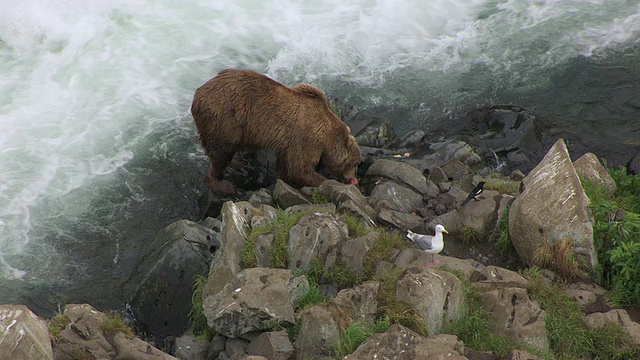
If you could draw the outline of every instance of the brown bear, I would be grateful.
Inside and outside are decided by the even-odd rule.
[[[210,162],[210,168],[205,178],[206,185],[214,191],[229,194],[235,194],[235,187],[228,181],[222,179],[225,167],[233,163],[234,155],[238,152],[270,149],[275,151],[277,157],[276,166],[279,177],[289,184],[297,188],[305,186],[318,186],[326,179],[315,170],[320,161],[334,178],[349,184],[357,184],[356,173],[361,157],[359,146],[346,125],[330,111],[324,93],[307,83],[289,87],[254,71],[226,69],[196,90],[191,108],[201,144]]]

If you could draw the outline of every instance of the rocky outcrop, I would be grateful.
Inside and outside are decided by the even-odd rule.
[[[627,311],[620,309],[614,309],[605,313],[597,312],[586,316],[585,319],[587,326],[593,329],[597,329],[601,328],[608,323],[620,325],[628,333],[635,343],[640,344],[640,324],[632,321]]]
[[[23,305],[0,305],[0,353],[3,358],[10,359],[22,359],[27,360],[32,359],[53,360],[54,358],[50,340],[46,321],[41,319],[34,314],[30,309]]]
[[[400,325],[393,324],[386,333],[373,335],[353,353],[343,358],[347,360],[393,359],[400,360],[431,359],[443,359],[460,360],[467,359],[464,355],[464,346],[462,342],[458,340],[456,336],[450,335],[438,335],[427,337],[423,337],[416,333]]]
[[[231,338],[236,338],[249,332],[266,330],[278,326],[293,324],[294,320],[293,305],[293,300],[290,295],[289,287],[292,277],[290,271],[282,269],[258,268],[251,268],[242,271],[220,291],[215,295],[210,295],[204,299],[204,312],[210,326],[218,333]]]
[[[523,181],[524,189],[511,206],[509,213],[509,232],[514,246],[519,256],[526,264],[533,265],[540,264],[534,260],[541,248],[552,248],[563,239],[569,239],[575,252],[585,264],[592,268],[597,264],[597,259],[595,249],[593,245],[593,221],[588,208],[589,200],[585,194],[571,160],[564,141],[560,138],[548,152],[542,160],[527,176]]]
[[[54,354],[56,360],[72,360],[80,358],[103,359],[159,360],[177,360],[177,358],[162,352],[145,341],[119,331],[120,328],[111,328],[105,325],[107,321],[107,315],[86,304],[71,304],[66,306],[62,315],[66,317],[68,324],[61,329],[54,342]],[[39,357],[31,357],[28,359],[39,359]]]
[[[151,245],[138,264],[135,271],[128,282],[132,285],[136,285],[131,301],[132,309],[137,318],[144,324],[149,332],[161,337],[182,335],[188,326],[188,315],[191,309],[191,296],[192,288],[197,276],[206,275],[214,254],[220,246],[216,232],[201,225],[185,220],[179,220],[166,228],[155,236]]]
[[[614,194],[616,190],[616,185],[613,179],[602,165],[595,154],[591,153],[586,153],[575,161],[573,163],[576,172],[581,178],[599,183],[607,189],[610,195]]]

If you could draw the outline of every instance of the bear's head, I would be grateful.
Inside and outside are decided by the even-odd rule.
[[[361,152],[356,140],[347,130],[346,136],[337,136],[335,139],[334,148],[323,157],[322,161],[329,173],[336,179],[347,184],[352,184],[357,185],[358,181],[356,177],[357,169],[361,161]]]

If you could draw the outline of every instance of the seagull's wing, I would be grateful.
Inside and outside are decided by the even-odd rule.
[[[421,250],[431,250],[433,247],[433,240],[434,236],[428,235],[418,235],[414,240],[415,242]]]

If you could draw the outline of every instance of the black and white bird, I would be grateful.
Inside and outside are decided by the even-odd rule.
[[[462,207],[466,204],[471,200],[478,200],[477,197],[483,192],[483,188],[486,182],[482,181],[480,181],[476,186],[469,194],[468,196],[461,205]]]
[[[435,235],[426,235],[418,234],[408,230],[406,236],[418,246],[422,250],[432,255],[431,259],[431,263],[426,266],[432,267],[432,264],[437,264],[441,263],[437,260],[434,260],[434,254],[438,254],[443,250],[444,246],[444,242],[443,233],[448,233],[448,232],[443,225],[438,224],[435,228]]]

